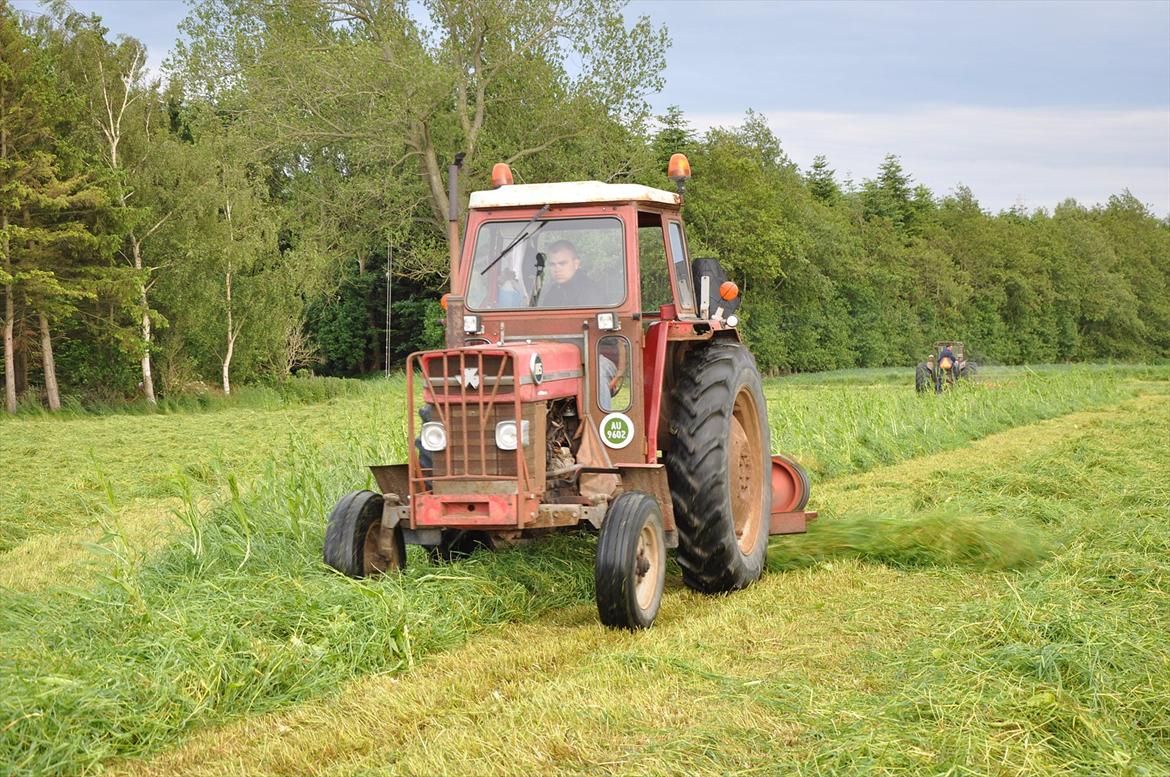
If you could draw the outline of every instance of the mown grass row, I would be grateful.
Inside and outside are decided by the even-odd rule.
[[[1160,774],[1170,772],[1170,546],[1170,465],[1163,454],[1170,435],[1170,406],[1162,400],[1048,440],[1027,457],[1000,467],[975,462],[928,476],[909,487],[889,486],[874,508],[889,517],[878,519],[865,514],[818,527],[818,532],[786,544],[772,560],[776,566],[800,565],[816,558],[857,557],[899,565],[921,554],[962,561],[968,550],[997,563],[1048,554],[1046,563],[1003,577],[987,595],[937,603],[936,629],[876,658],[883,664],[884,692],[830,699],[839,710],[812,704],[819,730],[833,734],[822,751],[806,755],[798,765],[809,771],[989,771],[1086,774]],[[881,524],[900,508],[904,515],[945,482],[945,513],[962,536],[974,525],[1008,524],[989,549],[951,536],[918,537],[913,513],[889,528]],[[896,602],[882,605],[888,615],[897,611]]]
[[[115,528],[94,551],[111,556],[113,570],[97,589],[6,595],[0,629],[0,762],[19,772],[50,773],[86,770],[117,756],[145,753],[170,745],[194,729],[325,693],[357,675],[398,671],[422,655],[452,646],[493,624],[529,620],[549,610],[592,599],[591,541],[579,538],[436,569],[420,563],[403,578],[359,583],[332,574],[319,562],[324,514],[369,462],[402,460],[406,446],[399,407],[373,397],[351,408],[335,434],[293,433],[292,444],[248,484],[218,473],[230,484],[232,497],[206,515],[191,507],[176,516],[187,528],[162,552],[144,559],[123,543]],[[827,396],[804,406],[839,431],[821,437],[813,426],[803,447],[825,462],[865,411],[909,414],[891,428],[891,440],[902,442],[907,457],[917,452],[915,419],[922,412],[985,411],[986,423],[959,425],[949,444],[976,437],[1014,418],[1019,422],[1106,401],[1127,393],[1116,380],[1086,376],[1079,396],[1071,382],[1022,381],[996,391],[996,404],[1013,410],[996,410],[975,392],[959,392],[929,401],[893,399],[878,407],[843,395],[837,417],[821,406]],[[850,468],[862,469],[880,459],[849,457]]]

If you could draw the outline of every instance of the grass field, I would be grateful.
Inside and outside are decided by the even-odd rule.
[[[0,428],[6,474],[0,516],[0,769],[16,774],[78,773],[107,769],[130,773],[687,773],[1170,773],[1170,463],[1170,370],[1163,368],[1054,368],[989,371],[982,383],[939,397],[916,397],[903,376],[884,371],[805,375],[766,383],[775,446],[809,463],[821,518],[807,536],[773,540],[766,579],[746,592],[715,598],[693,595],[672,575],[658,624],[636,636],[600,629],[592,605],[592,540],[575,536],[438,568],[417,557],[402,578],[357,583],[332,574],[319,562],[324,515],[338,494],[364,481],[364,463],[403,458],[402,382],[372,383],[325,402],[154,416],[8,420]]]

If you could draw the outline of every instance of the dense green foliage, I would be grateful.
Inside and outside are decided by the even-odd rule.
[[[42,14],[22,18],[0,0],[0,236],[7,409],[67,399],[101,402],[231,388],[231,381],[280,381],[300,368],[347,377],[379,371],[440,337],[436,301],[446,283],[446,163],[464,151],[464,192],[485,186],[493,162],[510,161],[518,182],[593,179],[669,186],[663,170],[671,152],[686,151],[695,172],[684,208],[694,253],[718,255],[745,290],[745,330],[764,369],[794,371],[913,363],[935,338],[964,338],[977,358],[1005,363],[1170,357],[1170,226],[1125,191],[1093,208],[1068,201],[1052,211],[987,213],[962,186],[942,197],[915,183],[893,155],[861,185],[836,180],[829,160],[819,156],[806,172],[796,168],[762,118],[749,111],[742,125],[694,134],[677,108],[653,122],[646,99],[660,88],[669,39],[645,19],[626,21],[620,0],[519,0],[497,4],[444,0],[416,3],[205,0],[194,5],[162,80],[151,80],[143,47],[56,0]]]
[[[916,363],[937,339],[961,339],[976,359],[1009,364],[1106,359],[1150,359],[1170,357],[1170,221],[1157,218],[1127,191],[1091,209],[1068,200],[1053,211],[986,213],[963,186],[941,199],[913,181],[894,156],[887,157],[876,177],[856,189],[839,185],[822,157],[803,175],[784,155],[777,140],[760,117],[749,113],[741,128],[714,130],[689,143],[695,173],[685,210],[692,240],[719,257],[745,288],[746,329],[759,362],[765,368],[803,371]],[[686,137],[685,126],[675,114],[673,135]]]

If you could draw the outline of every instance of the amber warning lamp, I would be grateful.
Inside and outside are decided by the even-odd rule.
[[[683,193],[686,181],[691,177],[691,170],[689,161],[685,155],[681,153],[676,153],[671,156],[668,165],[668,178],[675,183],[679,193]]]
[[[731,281],[726,281],[721,284],[719,292],[722,300],[726,301],[731,301],[735,299],[739,296],[739,290],[737,284]]]
[[[492,171],[492,184],[495,189],[506,185],[513,185],[513,175],[508,164],[502,162],[494,165]]]

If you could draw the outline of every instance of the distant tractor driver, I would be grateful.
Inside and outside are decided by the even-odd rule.
[[[949,371],[954,368],[955,360],[955,355],[950,345],[944,345],[939,353],[939,367],[944,371]]]

